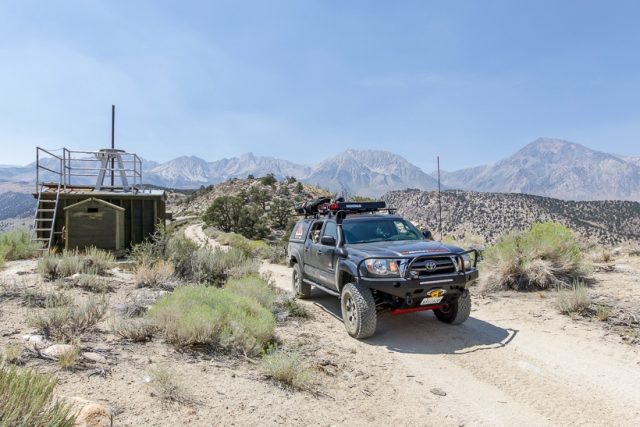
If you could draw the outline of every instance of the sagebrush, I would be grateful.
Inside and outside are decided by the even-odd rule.
[[[43,255],[38,262],[38,270],[41,276],[46,279],[51,280],[68,277],[78,273],[103,275],[105,272],[113,267],[115,263],[115,257],[109,252],[98,249],[92,247],[83,252],[75,250],[67,251],[60,254],[48,253]]]
[[[301,357],[298,352],[279,350],[274,350],[263,357],[261,361],[260,366],[266,376],[276,381],[285,386],[300,389],[305,389],[312,380],[312,371],[303,364]]]
[[[76,304],[74,303],[68,305],[48,307],[37,311],[28,318],[29,325],[37,329],[45,335],[45,337],[66,342],[70,342],[76,339],[84,333],[92,331],[95,327],[103,318],[107,309],[107,301],[103,298],[97,298],[92,296]]]
[[[4,426],[45,427],[72,427],[75,422],[75,416],[70,407],[53,398],[56,381],[54,377],[29,370],[20,370],[14,367],[0,366],[0,425]]]
[[[165,337],[167,341],[179,347],[200,346],[218,347],[231,351],[237,351],[252,355],[258,354],[273,337],[275,326],[275,320],[273,314],[254,299],[239,295],[224,289],[206,286],[184,286],[178,288],[171,294],[160,299],[149,309],[148,314]]]
[[[556,287],[567,287],[575,280],[584,278],[588,272],[577,238],[571,230],[561,224],[553,222],[534,223],[530,228],[523,231],[509,233],[498,240],[496,244],[488,248],[484,253],[484,261],[482,265],[482,275],[485,288],[491,290],[509,289],[522,290],[545,289]]]

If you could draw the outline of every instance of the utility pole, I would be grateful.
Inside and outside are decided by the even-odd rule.
[[[112,111],[111,132],[111,150],[115,149],[115,105],[112,105]],[[111,164],[111,185],[113,191],[114,183],[114,171],[115,167],[114,160],[112,157]]]
[[[442,222],[442,215],[441,194],[441,190],[440,169],[440,165],[439,156],[437,156],[437,162],[438,184],[438,197],[439,219],[439,226],[440,236],[440,240],[441,242],[443,237]]]

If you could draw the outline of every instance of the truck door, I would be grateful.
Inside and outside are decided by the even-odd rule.
[[[307,237],[304,244],[304,272],[307,277],[315,281],[319,281],[318,260],[318,249],[320,246],[320,237],[323,224],[323,221],[315,221],[309,229]]]
[[[338,241],[336,221],[325,221],[324,229],[323,227],[320,240],[316,252],[317,254],[316,259],[318,271],[318,279],[321,284],[332,289],[338,289],[335,278],[336,257],[335,250],[335,243],[332,245],[322,244],[322,237],[332,237],[334,242]]]

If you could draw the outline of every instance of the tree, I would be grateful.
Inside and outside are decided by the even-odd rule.
[[[299,194],[301,194],[304,190],[303,184],[300,182],[298,182],[295,187],[295,192]]]
[[[257,185],[253,185],[249,190],[247,194],[247,197],[250,202],[257,204],[262,207],[263,211],[266,211],[266,206],[268,201],[271,200],[271,194],[269,190],[261,187]]]
[[[215,199],[214,201],[204,214],[203,218],[207,224],[220,228],[223,232],[230,232],[238,229],[241,212],[244,204],[243,200],[237,197],[231,196],[222,196]]]
[[[256,240],[266,238],[269,234],[269,229],[267,226],[264,216],[264,211],[258,206],[254,204],[249,204],[242,207],[239,217],[238,226],[235,231],[248,238]]]
[[[267,185],[272,186],[276,184],[277,182],[277,180],[274,174],[272,173],[268,173],[268,174],[260,179],[260,180],[263,185]]]
[[[272,201],[270,205],[268,215],[269,218],[273,227],[279,229],[283,229],[285,228],[292,213],[292,207],[287,199],[277,198]]]

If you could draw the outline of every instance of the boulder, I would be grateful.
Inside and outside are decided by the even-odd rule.
[[[66,344],[55,344],[48,347],[41,351],[42,354],[49,357],[58,358],[63,354],[73,350],[76,348],[72,345]]]
[[[86,401],[80,410],[75,421],[74,427],[112,427],[112,422],[113,418],[111,410],[107,407],[98,403]]]

